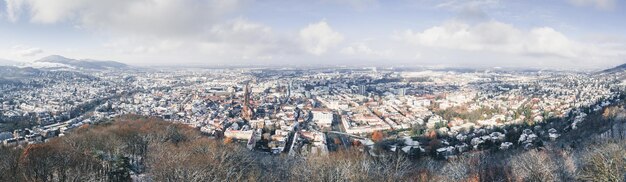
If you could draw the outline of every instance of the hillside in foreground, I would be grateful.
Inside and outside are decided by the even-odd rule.
[[[235,143],[226,143],[203,136],[197,129],[152,118],[133,116],[124,116],[107,123],[81,127],[69,135],[57,138],[45,143],[32,145],[24,148],[0,148],[0,181],[256,181],[624,181],[626,172],[626,140],[591,140],[576,148],[553,148],[549,147],[527,151],[521,150],[492,153],[488,151],[466,155],[446,161],[434,160],[428,157],[414,158],[399,154],[374,157],[367,155],[355,148],[349,150],[332,153],[327,156],[314,156],[306,158],[296,158],[284,156],[271,156],[252,152]]]

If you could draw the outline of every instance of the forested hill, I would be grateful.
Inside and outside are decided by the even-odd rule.
[[[152,118],[133,116],[123,116],[106,123],[95,125],[84,125],[65,136],[56,138],[46,143],[30,145],[24,148],[0,148],[0,181],[184,181],[585,181],[590,179],[605,181],[619,181],[624,179],[625,170],[626,143],[622,140],[595,141],[588,145],[574,149],[553,149],[549,148],[500,152],[492,153],[488,151],[480,153],[464,155],[447,161],[435,160],[425,157],[412,158],[401,154],[372,157],[361,152],[357,148],[332,153],[327,156],[310,156],[306,158],[296,158],[285,156],[273,156],[252,152],[235,143],[226,143],[203,136],[197,129]],[[605,160],[613,161],[608,164]]]

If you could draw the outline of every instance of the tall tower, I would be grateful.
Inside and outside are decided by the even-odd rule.
[[[246,84],[244,90],[244,100],[242,112],[242,118],[246,119],[247,120],[251,120],[253,113],[253,111],[250,106],[250,93],[249,82],[246,82]]]
[[[291,97],[291,93],[292,85],[293,84],[292,80],[289,80],[288,86],[287,101],[290,101]]]

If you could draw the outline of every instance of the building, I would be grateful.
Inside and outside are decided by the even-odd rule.
[[[332,124],[334,117],[334,115],[332,111],[328,110],[316,109],[318,110],[312,110],[313,117],[313,121],[320,126],[325,127],[330,127]]]

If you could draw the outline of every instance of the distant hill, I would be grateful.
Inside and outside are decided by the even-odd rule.
[[[616,67],[604,70],[599,73],[613,73],[622,72],[626,71],[626,64],[621,64],[623,65],[620,65]]]
[[[87,70],[98,70],[121,69],[127,69],[131,68],[131,67],[123,63],[112,61],[105,61],[86,59],[82,59],[80,60],[68,58],[62,56],[56,55],[51,55],[32,62],[29,66],[37,68],[65,68]]]
[[[36,80],[61,80],[69,78],[75,79],[75,81],[84,80],[94,80],[99,79],[89,75],[74,71],[57,70],[53,71],[43,69],[39,69],[31,67],[0,66],[0,85],[10,83],[16,83],[41,84],[37,82],[30,82]]]

